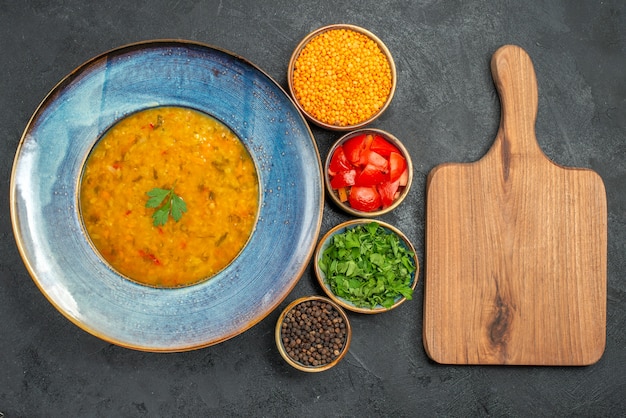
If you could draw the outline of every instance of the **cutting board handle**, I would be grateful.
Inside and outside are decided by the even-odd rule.
[[[509,156],[544,156],[537,142],[535,134],[535,126],[538,103],[538,94],[536,76],[532,62],[528,54],[520,46],[510,45],[504,45],[493,54],[491,62],[491,71],[494,82],[499,95],[502,109],[501,114],[500,126],[496,140],[495,146],[506,150]]]

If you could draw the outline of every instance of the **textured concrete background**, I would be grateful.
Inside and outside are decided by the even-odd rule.
[[[0,214],[0,287],[0,413],[7,417],[125,416],[537,416],[624,416],[626,412],[626,95],[626,8],[623,1],[382,1],[378,0],[322,1],[105,1],[101,2],[32,0],[20,2],[0,1]],[[382,218],[402,228],[415,245],[423,264],[425,177],[435,165],[449,161],[475,161],[487,151],[495,137],[500,109],[489,71],[490,56],[501,44],[514,43],[526,48],[534,62],[539,88],[538,140],[545,153],[559,165],[594,168],[605,180],[609,210],[607,346],[603,358],[595,365],[578,368],[538,367],[457,367],[436,365],[426,357],[421,338],[423,282],[421,275],[415,299],[392,312],[374,316],[351,315],[355,335],[348,355],[338,367],[317,375],[298,373],[283,362],[274,346],[273,335],[278,309],[250,330],[220,345],[181,354],[156,354],[133,351],[105,343],[68,322],[40,293],[21,262],[13,237],[9,216],[9,181],[14,153],[28,120],[47,92],[63,77],[87,59],[122,44],[156,38],[183,38],[212,44],[248,58],[286,88],[286,66],[293,48],[307,32],[329,23],[351,23],[363,26],[380,36],[395,56],[399,79],[396,96],[386,114],[372,126],[388,130],[404,141],[413,156],[415,181],[408,199],[394,214]],[[280,308],[298,296],[321,293],[309,268]],[[327,203],[321,232],[348,218]],[[322,157],[337,134],[313,128]]]

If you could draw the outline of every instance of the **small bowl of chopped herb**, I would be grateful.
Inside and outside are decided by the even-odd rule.
[[[345,356],[348,351],[351,339],[351,327],[345,312],[338,304],[323,296],[310,296],[297,299],[289,304],[282,312],[278,319],[275,331],[275,338],[278,349],[284,360],[296,369],[307,372],[319,372],[327,370],[335,366]]]
[[[415,249],[407,237],[395,227],[385,222],[366,219],[356,219],[339,224],[326,233],[318,243],[314,257],[314,270],[319,283],[329,298],[344,308],[358,313],[373,314],[388,311],[411,299],[418,280],[419,265]]]
[[[288,86],[298,108],[310,121],[323,128],[341,131],[352,130],[369,124],[381,115],[391,102],[396,88],[396,68],[390,51],[378,37],[366,29],[351,24],[334,24],[322,27],[308,34],[295,48],[288,65]]]
[[[379,129],[363,128],[343,135],[331,147],[326,159],[324,169],[326,191],[336,205],[349,214],[359,217],[376,217],[394,210],[407,196],[412,183],[413,171],[412,161],[409,153],[400,140],[388,132]]]

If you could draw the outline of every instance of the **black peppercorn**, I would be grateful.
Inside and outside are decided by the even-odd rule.
[[[347,341],[346,327],[341,313],[331,304],[321,300],[309,300],[298,304],[285,314],[281,329],[280,339],[287,354],[291,359],[305,366],[322,366],[330,363],[338,358]]]

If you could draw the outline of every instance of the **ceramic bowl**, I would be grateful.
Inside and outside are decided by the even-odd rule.
[[[17,151],[11,179],[10,200],[13,229],[19,251],[31,276],[46,298],[67,318],[82,329],[106,341],[125,347],[144,351],[167,352],[191,350],[219,343],[244,332],[273,311],[291,291],[307,267],[317,242],[324,204],[322,165],[318,150],[308,124],[285,91],[268,76],[247,60],[220,49],[191,41],[156,40],[120,47],[89,60],[64,78],[42,102],[26,127]],[[78,186],[84,163],[95,143],[109,128],[126,115],[156,106],[177,106],[191,108],[213,116],[233,130],[249,151],[257,168],[260,196],[258,218],[249,242],[230,265],[208,280],[181,289],[151,288],[126,279],[105,263],[92,247],[84,231],[78,200]]]
[[[351,340],[352,332],[348,318],[344,310],[336,303],[326,297],[318,296],[309,296],[297,299],[290,303],[282,312],[277,321],[275,332],[275,339],[280,354],[287,363],[298,370],[308,372],[319,372],[327,370],[338,364],[348,352]],[[296,311],[301,308],[305,309],[313,304],[324,304],[332,310],[336,312],[344,325],[341,329],[342,335],[341,339],[343,343],[327,362],[323,362],[319,364],[306,364],[296,359],[289,354],[291,350],[306,349],[310,349],[310,345],[315,346],[314,353],[321,353],[322,350],[327,349],[331,350],[324,341],[324,335],[320,336],[320,340],[316,342],[309,342],[307,347],[300,346],[300,341],[296,342],[293,338],[288,338],[284,331],[284,326],[285,322],[295,318]]]
[[[391,102],[396,88],[397,78],[395,64],[392,56],[389,50],[381,40],[371,32],[361,27],[349,24],[334,24],[322,27],[308,34],[297,46],[291,56],[288,66],[288,72],[287,77],[289,90],[296,104],[308,120],[319,126],[330,130],[343,131],[353,130],[368,125],[379,117],[387,108]],[[374,113],[356,123],[348,124],[343,125],[322,120],[321,117],[316,117],[312,115],[300,101],[294,87],[294,71],[297,61],[305,47],[317,36],[332,30],[347,30],[356,32],[364,35],[376,43],[376,44],[385,57],[389,65],[391,80],[390,90],[382,106]]]
[[[415,290],[419,275],[419,264],[416,252],[411,242],[399,229],[385,222],[363,218],[352,220],[339,224],[327,232],[318,243],[314,256],[314,271],[317,279],[323,290],[329,298],[344,308],[354,312],[366,314],[375,314],[389,311],[396,308],[402,304],[408,299],[400,295],[396,297],[392,306],[388,307],[378,305],[373,308],[357,306],[354,303],[335,294],[327,281],[324,273],[320,267],[320,260],[324,252],[329,246],[333,237],[357,226],[364,225],[374,222],[383,228],[384,232],[388,234],[394,234],[399,237],[400,244],[413,255],[411,258],[415,269],[411,274],[410,288]]]
[[[327,194],[336,205],[347,213],[357,217],[376,217],[391,212],[401,204],[408,194],[412,183],[413,175],[413,166],[411,156],[401,141],[393,135],[388,132],[378,129],[363,128],[346,134],[334,143],[330,149],[326,158],[324,167],[325,185]],[[404,158],[406,162],[406,172],[401,185],[392,194],[396,196],[391,203],[385,206],[380,206],[377,210],[366,211],[359,208],[351,207],[349,199],[345,201],[349,196],[348,187],[343,190],[347,193],[342,197],[338,189],[333,188],[331,181],[332,177],[329,172],[333,157],[338,148],[346,146],[345,144],[355,138],[363,136],[362,135],[382,138],[395,147]],[[389,184],[375,186],[382,196],[384,190],[388,190]],[[357,171],[361,170],[357,167]]]

